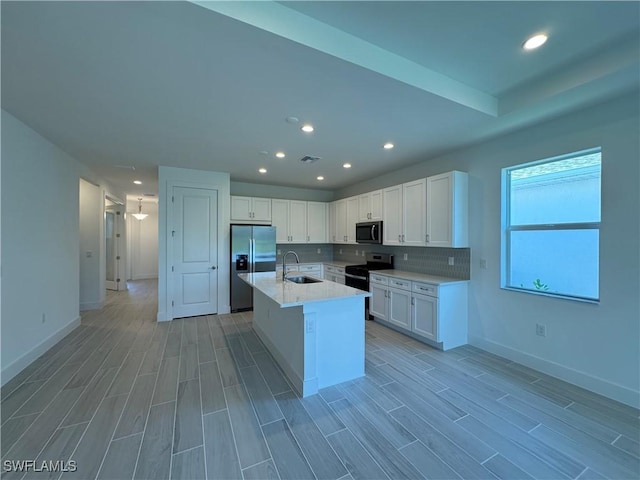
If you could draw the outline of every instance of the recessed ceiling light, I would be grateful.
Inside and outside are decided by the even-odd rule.
[[[528,50],[532,50],[537,48],[543,45],[548,39],[547,35],[543,34],[537,34],[527,39],[523,44],[523,49]]]
[[[352,165],[349,163],[344,163],[343,166],[343,168],[347,169],[351,168]]]
[[[285,153],[283,152],[278,152],[274,155],[278,158],[283,158],[285,157]]]
[[[390,142],[388,142],[383,145],[383,148],[389,150],[394,148],[394,144]]]
[[[141,185],[142,183],[142,182],[138,180],[134,180],[133,183],[137,185]]]
[[[324,177],[323,176],[319,176],[318,175],[317,180],[320,181],[324,180]]]
[[[265,168],[259,168],[259,173],[263,174],[267,173],[267,169]]]
[[[314,131],[314,127],[313,126],[309,124],[306,124],[301,127],[301,130],[307,133],[313,132]]]

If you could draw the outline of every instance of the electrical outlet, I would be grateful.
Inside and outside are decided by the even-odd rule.
[[[454,266],[454,264],[455,260],[453,256],[449,257],[448,258],[448,265],[450,266]]]
[[[480,268],[483,269],[487,269],[487,260],[485,259],[480,259]]]
[[[355,255],[358,256],[359,254],[359,252],[356,248],[355,253]]]
[[[282,253],[281,249],[277,249],[277,254],[279,255],[283,254]]]
[[[343,254],[343,250],[341,249],[339,249],[339,254],[342,255]]]
[[[93,252],[91,251],[86,251],[85,255],[87,259],[88,258],[91,258],[93,256]]]
[[[546,325],[540,324],[536,324],[536,335],[543,337],[546,337],[547,335]]]
[[[363,249],[361,252],[363,257],[365,257],[366,253]]]
[[[42,315],[42,323],[44,324],[46,321],[46,315],[44,312]]]
[[[317,250],[317,254],[321,254],[321,248],[318,248]]]
[[[403,256],[404,261],[407,261],[408,259],[408,255],[406,252]]]

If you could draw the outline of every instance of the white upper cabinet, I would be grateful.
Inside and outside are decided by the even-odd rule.
[[[289,232],[289,215],[290,200],[272,199],[272,226],[276,227],[276,243],[291,243]]]
[[[309,201],[307,204],[307,243],[326,243],[328,239],[328,234],[327,230],[328,222],[328,205],[323,202],[313,202]]]
[[[403,231],[402,244],[406,246],[424,246],[426,242],[426,179],[422,179],[403,184]]]
[[[426,178],[383,189],[383,217],[384,221],[383,228],[383,244],[390,245],[424,246],[426,241]]]
[[[270,198],[249,197],[241,196],[231,196],[231,222],[256,223],[270,223],[272,220],[271,209],[272,207]]]
[[[358,210],[359,198],[356,196],[338,200],[333,202],[330,211],[331,212],[329,221],[332,225],[333,231],[329,239],[332,243],[343,244],[355,244],[355,226],[358,221]]]
[[[332,241],[335,243],[346,243],[347,241],[346,233],[347,229],[346,225],[347,223],[347,219],[346,200],[342,199],[334,202],[334,208],[335,216],[331,221],[335,226],[335,239]]]
[[[356,235],[356,225],[358,222],[358,197],[351,197],[346,199],[346,243],[355,244],[356,242],[355,233]]]
[[[327,243],[327,217],[328,207],[327,203],[319,202],[310,202],[294,200],[272,199],[272,225],[276,227],[276,243],[282,244],[291,243]]]
[[[388,245],[400,245],[402,242],[402,234],[403,230],[402,219],[402,208],[403,204],[402,199],[402,185],[396,185],[396,186],[385,188],[383,192],[384,199],[383,204],[383,244]]]
[[[377,191],[369,192],[358,196],[358,221],[361,222],[381,220],[383,215],[383,191],[378,189]]]
[[[307,243],[307,201],[301,201],[291,200],[290,203],[289,230],[289,234],[291,238],[290,243]]]
[[[468,174],[464,172],[454,171],[427,178],[427,217],[426,236],[427,246],[442,247],[468,247]]]

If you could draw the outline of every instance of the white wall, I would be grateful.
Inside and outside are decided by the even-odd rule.
[[[3,384],[79,324],[79,257],[78,253],[79,223],[79,182],[77,162],[31,129],[3,110],[2,115],[2,222],[2,322],[1,359]]]
[[[231,196],[241,196],[260,197],[299,200],[327,202],[332,201],[333,197],[333,192],[328,190],[309,189],[262,184],[258,184],[232,181],[230,185]]]
[[[104,282],[101,282],[101,223],[102,218],[100,214],[103,201],[101,189],[99,186],[82,179],[79,180],[79,237],[80,245],[79,249],[80,287],[80,310],[100,309],[104,302]]]
[[[470,343],[623,402],[639,407],[640,373],[640,248],[640,221],[639,172],[640,145],[639,96],[636,92],[540,125],[522,130],[467,149],[451,153],[337,192],[339,198],[455,169],[470,172],[470,241],[472,260],[469,306],[469,323]],[[533,295],[500,289],[500,250],[501,168],[590,148],[602,145],[602,218],[600,238],[600,305]],[[535,323],[545,323],[548,337],[535,336]],[[478,265],[481,258],[486,259],[488,268],[482,271]]]
[[[127,229],[129,246],[129,263],[130,267],[128,278],[134,280],[158,278],[158,206],[155,201],[147,202],[143,202],[143,213],[148,215],[144,220],[140,221],[130,214],[138,212],[138,201],[127,203]]]
[[[167,238],[171,235],[171,229],[168,223],[168,212],[171,207],[171,194],[173,186],[196,187],[214,189],[218,190],[218,270],[218,313],[230,313],[230,307],[230,266],[229,262],[230,254],[230,175],[226,173],[185,169],[160,166],[159,170],[158,199],[158,308],[157,321],[167,321],[173,318],[171,303],[172,286],[171,281],[171,273],[167,270],[168,260]]]

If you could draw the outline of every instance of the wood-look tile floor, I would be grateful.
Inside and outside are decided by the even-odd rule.
[[[105,309],[83,313],[83,324],[2,388],[2,460],[45,460],[76,461],[77,471],[61,473],[3,472],[2,478],[163,479],[270,479],[505,478],[635,479],[640,478],[639,411],[475,348],[466,346],[447,352],[438,351],[372,322],[366,322],[366,377],[329,388],[310,398],[299,399],[252,329],[250,313],[191,318],[156,324],[156,282],[150,281],[131,282],[129,292],[110,293]]]

